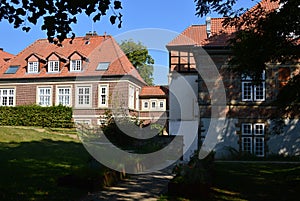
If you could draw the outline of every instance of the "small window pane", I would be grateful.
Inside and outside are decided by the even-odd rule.
[[[10,66],[5,73],[6,74],[15,74],[19,68],[19,66]]]
[[[110,64],[110,62],[100,62],[97,67],[96,70],[99,71],[103,70],[107,70]]]

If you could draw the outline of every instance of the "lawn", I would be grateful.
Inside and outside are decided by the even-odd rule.
[[[208,200],[219,201],[266,201],[270,200],[279,201],[294,201],[299,200],[300,194],[300,164],[292,164],[256,163],[235,163],[217,162],[215,165],[215,172],[211,198]],[[162,196],[160,201],[187,201],[190,199],[182,198],[173,198],[166,196]],[[197,200],[203,200],[202,198]]]
[[[17,127],[0,127],[0,200],[6,200],[4,201],[15,200],[78,200],[91,190],[88,186],[76,184],[73,179],[74,185],[63,180],[68,175],[79,175],[80,178],[91,177],[102,173],[105,169],[98,166],[93,168],[89,164],[90,156],[77,138],[75,130],[61,129],[52,130],[50,129]]]

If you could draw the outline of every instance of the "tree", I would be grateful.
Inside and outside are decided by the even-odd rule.
[[[208,14],[210,9],[221,14],[225,17],[231,17],[223,22],[224,26],[236,26],[241,31],[237,31],[236,36],[230,41],[233,56],[229,63],[234,71],[241,73],[245,73],[251,76],[259,82],[262,73],[268,63],[294,64],[299,63],[300,55],[300,14],[300,4],[299,0],[270,0],[280,2],[280,7],[276,11],[267,13],[262,7],[258,6],[247,15],[240,15],[246,10],[242,8],[234,10],[232,5],[236,4],[236,0],[226,0],[225,2],[221,0],[195,0],[196,4],[196,14],[200,16]],[[300,91],[300,74],[289,80],[288,84],[279,92],[278,99],[276,103],[283,115],[291,114],[294,115],[299,115]]]
[[[81,0],[10,0],[0,0],[0,21],[5,20],[14,25],[14,28],[22,27],[22,30],[28,32],[30,29],[30,25],[36,25],[39,19],[43,18],[43,22],[41,29],[46,31],[49,41],[56,43],[61,42],[71,34],[73,39],[75,35],[72,31],[71,25],[77,22],[77,14],[85,13],[88,16],[93,16],[93,21],[96,22],[110,10],[114,13],[110,17],[110,23],[115,24],[117,20],[119,29],[122,23],[122,14],[115,11],[122,9],[121,1],[115,0],[91,0],[87,1]],[[53,40],[55,37],[59,41]],[[113,1],[113,6],[111,5]]]
[[[154,60],[149,53],[146,46],[144,46],[141,42],[137,42],[137,43],[132,40],[123,40],[125,41],[121,41],[120,46],[130,61],[136,69],[137,69],[141,76],[148,85],[153,85],[153,68]]]

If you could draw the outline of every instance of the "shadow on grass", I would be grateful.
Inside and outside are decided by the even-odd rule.
[[[213,191],[215,200],[244,200],[253,201],[274,200],[278,201],[291,200],[298,200],[300,195],[300,164],[266,164],[244,163],[224,164],[220,163],[216,165],[216,173]]]
[[[68,200],[77,200],[86,194],[90,190],[89,187],[72,185],[58,185],[59,178],[63,178],[67,175],[79,175],[78,178],[82,178],[88,174],[86,170],[89,169],[88,164],[90,157],[88,153],[80,143],[72,142],[45,140],[40,141],[26,142],[16,143],[12,142],[8,143],[0,143],[0,200]],[[88,175],[92,177],[98,173]],[[101,167],[100,170],[97,169],[101,175]],[[74,180],[75,184],[78,180]]]

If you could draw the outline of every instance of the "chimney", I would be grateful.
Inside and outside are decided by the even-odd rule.
[[[88,31],[90,32],[86,33],[86,37],[88,37],[93,36],[93,32],[92,31]]]
[[[88,31],[90,32],[86,33],[86,37],[97,36],[97,35],[96,31]]]
[[[211,17],[207,17],[206,20],[206,29],[207,37],[208,39],[211,35]]]

